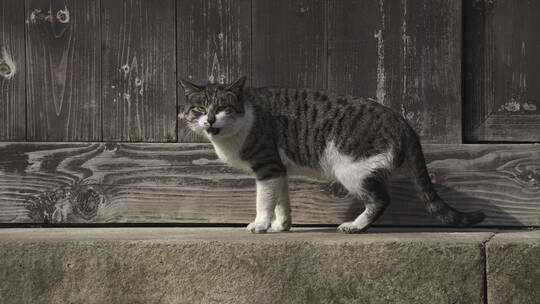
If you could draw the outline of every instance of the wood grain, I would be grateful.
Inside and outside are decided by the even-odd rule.
[[[26,0],[27,36],[26,44],[27,50],[27,116],[28,140],[51,141],[92,141],[101,140],[101,113],[102,115],[100,80],[101,49],[100,44],[100,18],[99,1],[95,0],[82,1],[70,0]]]
[[[251,60],[251,0],[186,0],[177,2],[177,71],[179,76],[199,84],[214,83],[226,83],[234,81],[241,76],[250,74]],[[206,141],[203,137],[192,134],[182,121],[178,121],[178,137],[180,142],[197,142]],[[185,102],[183,89],[178,88],[178,104],[182,108]]]
[[[384,51],[381,37],[383,9],[378,1],[368,1],[347,0],[343,1],[328,1],[328,88],[341,94],[347,94],[374,98],[379,97],[379,102],[383,101],[382,96],[377,96],[377,92],[382,93],[385,88],[385,82],[384,67],[380,65],[384,63]]]
[[[24,25],[24,2],[17,0],[0,0],[0,140],[24,140],[26,135],[25,132],[26,123],[25,104],[25,66]]]
[[[173,0],[154,1],[136,0],[123,0],[119,1],[102,1],[103,62],[102,66],[103,83],[103,140],[110,141],[176,142],[176,129],[175,22],[175,4]]]
[[[386,0],[361,1],[329,1],[329,27],[328,32],[329,46],[329,89],[340,93],[371,97],[401,113],[417,131],[425,143],[461,143],[461,2],[452,0],[422,1],[390,1]]]
[[[0,222],[7,223],[246,223],[252,220],[255,211],[253,178],[218,162],[209,144],[142,144],[98,143],[0,143]],[[426,145],[425,149],[431,175],[441,196],[453,206],[462,210],[483,209],[488,217],[482,226],[540,226],[540,145]],[[353,217],[362,210],[362,205],[351,201],[339,185],[306,178],[291,177],[290,182],[294,224],[336,224]],[[413,193],[413,188],[406,176],[400,175],[390,184],[393,203],[377,225],[440,225],[427,216],[422,205]]]
[[[326,25],[326,2],[322,0],[280,0],[276,1],[254,1],[252,13],[253,57],[253,86],[270,86],[300,88],[306,87],[321,89],[326,89]]]
[[[540,39],[537,32],[540,25],[540,20],[536,14],[540,9],[540,1],[520,1],[503,0],[499,1],[465,1],[466,30],[465,43],[465,132],[465,139],[471,141],[540,141],[540,87],[536,84],[540,83],[540,73],[537,68],[540,63]]]

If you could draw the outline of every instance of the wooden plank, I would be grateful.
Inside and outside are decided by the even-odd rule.
[[[461,143],[461,1],[447,0],[425,1],[410,1],[406,0],[394,1],[371,1],[347,0],[347,1],[329,1],[328,39],[329,43],[329,89],[340,93],[371,97],[401,113],[417,131],[425,143]]]
[[[470,132],[468,139],[480,142],[485,142],[493,140],[510,141],[514,142],[525,141],[533,141],[536,135],[540,133],[540,129],[539,116],[518,114],[509,115],[491,114],[485,118],[485,120]]]
[[[27,32],[27,115],[28,140],[53,141],[90,141],[101,140],[101,105],[100,74],[101,54],[100,39],[100,13],[98,0],[79,1],[73,0],[26,0]]]
[[[175,21],[175,0],[152,1],[138,0],[123,0],[121,1],[102,1],[103,61],[103,140],[111,141],[176,142],[176,130]]]
[[[232,82],[241,76],[250,74],[251,60],[251,0],[224,0],[220,1],[208,0],[177,1],[177,66],[178,76],[185,78],[200,84],[205,84],[209,82],[222,83]],[[183,122],[179,121],[178,126],[178,137],[180,142],[197,142],[206,141],[203,137],[195,135],[187,128]],[[185,104],[184,92],[178,87],[178,103],[181,108]]]
[[[17,0],[0,0],[0,140],[23,140],[25,137],[26,116],[25,111],[25,69],[24,26],[24,2]]]
[[[540,9],[540,1],[520,1],[503,0],[499,1],[466,1],[465,14],[466,14],[465,61],[465,139],[469,141],[540,141],[540,87],[536,84],[540,83],[540,37],[537,32],[540,25],[540,20],[536,14]]]
[[[377,98],[379,102],[383,102],[383,95],[377,96],[378,89],[384,94],[385,82],[384,68],[380,65],[384,63],[383,49],[379,47],[383,41],[379,42],[382,28],[381,21],[384,12],[378,1],[366,1],[347,0],[343,1],[329,1],[328,6],[328,88],[341,94],[345,94]],[[378,80],[378,71],[382,73]],[[380,54],[382,60],[378,60]]]
[[[326,0],[281,0],[277,1],[254,1],[252,13],[253,57],[253,86],[270,86],[299,88],[306,87],[321,89],[326,89],[326,15]]]
[[[218,162],[210,144],[131,144],[108,143],[0,143],[0,223],[143,223],[175,222],[180,223],[246,223],[252,220],[255,210],[254,200],[255,195],[253,178]],[[483,226],[540,226],[540,145],[426,145],[425,149],[430,173],[441,196],[451,205],[462,210],[482,209],[488,214]],[[352,217],[363,209],[361,204],[352,202],[337,184],[306,178],[291,178],[290,185],[294,224],[337,224]],[[395,179],[390,186],[393,203],[377,225],[440,225],[427,215],[422,204],[414,195],[410,181],[404,176]]]

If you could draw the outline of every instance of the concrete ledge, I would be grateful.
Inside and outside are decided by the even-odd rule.
[[[532,304],[540,303],[540,230],[535,231],[507,232],[501,232],[494,236],[486,246],[488,287],[488,304],[507,303]]]
[[[483,303],[485,279],[484,243],[494,234],[490,232],[424,232],[417,230],[398,232],[382,229],[374,229],[365,234],[347,235],[336,233],[334,229],[298,229],[289,233],[271,233],[264,235],[252,235],[239,228],[53,228],[49,229],[0,229],[0,298],[2,303],[266,303]]]

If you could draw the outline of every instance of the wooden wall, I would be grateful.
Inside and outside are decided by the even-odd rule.
[[[188,131],[175,115],[184,102],[182,91],[174,83],[178,75],[196,82],[228,82],[247,74],[249,86],[308,87],[373,98],[401,113],[419,133],[425,146],[431,174],[442,197],[463,210],[483,209],[489,214],[484,226],[540,226],[540,150],[537,145],[487,144],[491,141],[538,141],[540,118],[537,114],[535,56],[538,45],[534,29],[539,0],[516,3],[512,1],[404,0],[127,0],[0,0],[0,140],[6,142],[0,145],[0,223],[124,223],[247,223],[255,213],[253,179],[217,162],[208,144]],[[363,205],[351,202],[338,184],[293,178],[291,189],[294,222],[308,224],[336,224],[357,214]],[[438,225],[427,217],[405,177],[398,177],[391,185],[394,204],[378,224],[395,225]],[[468,145],[466,141],[483,141],[484,145]]]
[[[6,0],[0,0],[0,140],[24,140],[26,135],[25,78],[26,73],[25,66],[24,15],[24,2],[20,1]]]
[[[466,30],[465,41],[465,101],[464,105],[465,139],[469,141],[486,142],[493,141],[536,142],[540,141],[540,71],[540,36],[538,32],[540,21],[537,15],[540,10],[540,0],[526,1],[499,0],[497,1],[465,1]]]
[[[61,141],[197,142],[203,140],[189,133],[181,122],[176,121],[176,104],[183,105],[183,93],[175,88],[176,74],[198,82],[227,82],[245,74],[255,86],[309,87],[374,98],[402,113],[421,135],[425,143],[461,143],[461,69],[461,2],[452,0],[420,1],[349,0],[339,1],[317,0],[270,1],[246,0],[170,0],[160,1],[138,0],[105,1],[43,0],[1,0],[0,5],[6,17],[2,19],[2,57],[11,58],[18,65],[13,77],[2,77],[3,97],[0,104],[4,117],[0,140]]]

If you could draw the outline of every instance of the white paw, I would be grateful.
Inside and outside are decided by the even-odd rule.
[[[290,230],[291,226],[291,220],[290,218],[288,219],[276,219],[272,222],[271,227],[272,230],[277,232],[288,231]]]
[[[338,229],[340,232],[347,233],[360,233],[366,230],[370,227],[368,226],[360,227],[356,225],[353,224],[353,222],[345,222],[339,226]]]
[[[246,229],[250,232],[259,234],[262,233],[266,233],[270,226],[270,223],[258,222],[253,222],[249,224]]]

